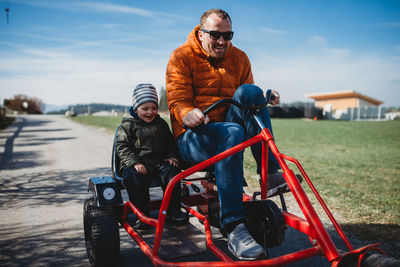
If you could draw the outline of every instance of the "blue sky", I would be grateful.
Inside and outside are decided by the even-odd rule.
[[[0,100],[22,94],[38,98],[47,104],[60,105],[95,102],[130,105],[132,88],[138,83],[151,82],[159,89],[165,85],[165,69],[171,52],[185,41],[189,32],[197,25],[203,12],[210,8],[222,8],[232,16],[234,36],[233,44],[246,52],[251,61],[256,84],[264,89],[271,88],[278,90],[284,103],[296,101],[312,101],[304,95],[351,89],[382,101],[384,106],[400,106],[400,1],[370,0],[358,1],[291,1],[287,0],[275,1],[230,1],[138,1],[16,0],[0,1]],[[9,8],[9,23],[7,25],[5,8]]]

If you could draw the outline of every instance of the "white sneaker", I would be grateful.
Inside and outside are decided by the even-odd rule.
[[[249,233],[246,227],[243,223],[238,224],[232,232],[228,234],[228,247],[229,251],[239,259],[244,260],[252,260],[261,259],[265,257],[265,252],[262,246],[257,243]]]

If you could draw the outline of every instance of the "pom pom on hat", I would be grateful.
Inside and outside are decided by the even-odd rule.
[[[151,84],[139,84],[134,88],[132,96],[132,105],[133,111],[137,111],[135,110],[141,105],[147,102],[152,102],[158,105],[158,98],[157,93],[155,87]]]

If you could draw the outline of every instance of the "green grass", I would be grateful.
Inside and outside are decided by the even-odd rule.
[[[392,240],[400,237],[400,121],[369,122],[324,121],[273,119],[273,127],[277,145],[280,152],[297,159],[301,164],[329,207],[340,213],[341,217],[345,218],[344,227],[368,238],[374,238],[377,231],[383,240]],[[112,133],[121,121],[121,117],[78,117],[72,119],[88,124],[93,124],[108,128]],[[244,166],[246,179],[254,184],[255,170],[255,162],[251,155],[250,151],[246,148]],[[294,165],[288,165],[297,173],[299,173]],[[303,183],[306,192],[310,192],[307,185]]]
[[[298,159],[329,207],[335,207],[347,220],[345,227],[372,239],[378,231],[387,240],[396,240],[400,234],[400,121],[372,122],[320,121],[288,120],[274,120],[273,122],[277,145],[281,152]]]
[[[338,204],[348,212],[360,218],[364,221],[373,219],[375,223],[395,224],[400,225],[400,121],[369,122],[321,121],[287,120],[276,120],[273,122],[277,145],[281,152],[298,159],[312,179],[313,183],[317,185],[320,192],[329,202]]]
[[[109,133],[110,132],[114,133],[116,129],[119,125],[121,122],[123,117],[121,116],[76,116],[74,117],[68,117],[71,119],[75,121],[86,125],[90,125],[106,129]]]

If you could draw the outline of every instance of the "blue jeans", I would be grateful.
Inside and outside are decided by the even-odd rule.
[[[232,104],[227,113],[225,122],[210,123],[206,125],[203,124],[195,128],[188,130],[177,138],[177,143],[181,158],[190,164],[197,164],[238,144],[258,134],[260,131],[258,124],[251,116],[249,111],[241,110]],[[242,199],[243,191],[243,150],[214,164],[214,168],[221,210],[220,218],[222,227],[232,222],[245,219],[245,212]],[[243,105],[260,105],[265,103],[263,92],[258,86],[247,84],[239,87],[232,98]],[[261,160],[262,144],[258,143],[251,147],[252,153],[257,163],[257,173],[260,173],[261,167]],[[272,132],[271,123],[268,108],[264,108],[259,112],[259,116],[266,127]],[[269,151],[268,173],[276,172],[280,167],[274,155]]]

